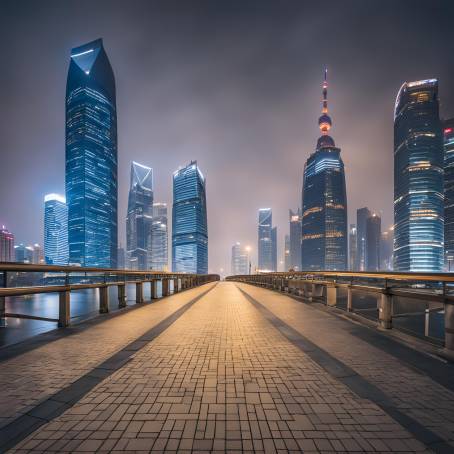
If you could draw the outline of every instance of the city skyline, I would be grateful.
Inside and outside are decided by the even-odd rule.
[[[1,202],[1,223],[15,234],[17,243],[42,243],[42,217],[40,200],[46,192],[63,192],[64,181],[57,171],[64,161],[62,130],[63,87],[70,48],[102,36],[115,73],[119,108],[119,243],[125,243],[124,220],[126,216],[127,177],[130,161],[146,162],[157,171],[157,199],[171,204],[171,173],[181,164],[197,158],[210,182],[208,200],[210,236],[210,268],[214,271],[229,268],[229,250],[234,241],[253,245],[251,253],[256,263],[255,212],[261,206],[271,206],[278,230],[279,260],[283,258],[284,236],[287,232],[288,206],[299,206],[299,190],[304,162],[311,153],[315,137],[313,113],[318,105],[319,72],[326,64],[333,77],[333,115],[336,119],[335,140],[341,145],[346,171],[349,212],[349,222],[354,222],[356,209],[362,206],[370,206],[381,215],[384,229],[392,225],[392,109],[395,95],[402,82],[434,77],[439,78],[442,118],[452,117],[453,95],[449,82],[450,64],[435,50],[443,45],[447,53],[451,44],[443,41],[442,27],[427,26],[424,37],[431,36],[430,43],[416,35],[417,24],[430,15],[436,23],[443,23],[443,15],[431,10],[422,14],[417,6],[404,12],[416,20],[415,29],[396,30],[396,25],[405,8],[390,8],[385,3],[367,35],[377,45],[378,28],[388,20],[392,9],[397,18],[391,18],[390,40],[409,31],[396,50],[409,49],[400,63],[394,64],[392,74],[372,74],[374,66],[361,46],[354,52],[360,62],[347,66],[340,60],[353,37],[345,32],[340,33],[337,51],[325,48],[322,55],[311,53],[304,40],[296,39],[305,24],[311,19],[317,24],[321,12],[314,7],[295,8],[295,19],[291,21],[289,9],[278,11],[295,36],[287,35],[277,44],[287,51],[283,57],[289,82],[284,90],[282,75],[259,71],[265,67],[259,64],[253,72],[262,76],[263,87],[254,88],[241,80],[241,61],[227,53],[231,83],[223,79],[208,85],[206,97],[187,94],[202,75],[192,64],[170,60],[169,56],[182,55],[181,35],[177,35],[167,47],[156,49],[152,60],[167,64],[156,74],[150,60],[137,58],[145,31],[140,27],[134,33],[126,27],[126,39],[120,42],[109,29],[112,20],[119,17],[120,6],[114,8],[104,22],[100,22],[101,1],[83,30],[70,25],[57,43],[42,37],[44,45],[39,55],[44,64],[36,66],[38,81],[53,83],[45,89],[47,115],[36,116],[37,106],[22,104],[32,79],[26,72],[6,68],[4,75],[5,105],[12,113],[12,119],[35,112],[35,122],[41,132],[31,134],[36,142],[32,147],[26,144],[27,139],[13,135],[14,127],[7,118],[2,130],[3,150],[7,150],[8,174],[19,175],[18,167],[32,148],[36,161],[27,182],[33,190],[15,192],[16,204],[27,203],[28,213],[13,215],[14,210],[6,199]],[[235,17],[231,10],[222,18],[208,7],[200,19],[220,26],[221,44],[233,52],[238,50],[238,41],[228,45],[228,26]],[[197,63],[210,68],[209,80],[217,73],[208,61],[212,50],[204,41],[207,29],[191,39],[202,45],[196,53]],[[229,120],[234,113],[245,109],[255,119],[250,134]],[[258,37],[273,36],[280,30],[276,25],[265,35],[266,14],[273,7],[269,6],[258,12]],[[217,207],[222,199],[225,212],[245,221],[238,225],[224,225]],[[163,11],[162,17],[174,25],[177,17],[180,23],[195,16],[188,10],[176,15]],[[177,63],[182,65],[184,76],[165,82],[165,75]],[[302,52],[311,62],[303,69],[292,66],[293,57]],[[263,45],[257,40],[250,44],[248,56],[262,57]],[[176,140],[169,140],[171,130],[158,131],[179,110],[171,129],[178,132]],[[232,96],[234,105],[230,105],[227,97],[215,98],[213,89],[223,86]],[[275,95],[270,95],[261,103],[256,95],[275,87],[281,103],[275,104]],[[19,53],[27,47],[27,34],[14,41],[14,50]],[[145,87],[151,91],[154,102],[145,107],[141,99]],[[423,45],[426,57],[422,63],[410,59]],[[380,59],[392,43],[379,44],[375,58]],[[260,111],[273,100],[272,115],[264,116]],[[360,190],[377,182],[381,182],[380,191]],[[244,24],[252,13],[246,10],[236,20]],[[3,184],[10,185],[11,177],[3,170],[1,175]],[[22,64],[5,49],[15,68]],[[76,25],[82,22],[81,12],[73,11]],[[177,96],[165,100],[165,95],[176,89]],[[13,13],[20,8],[11,4],[6,11]],[[208,137],[202,135],[202,125],[211,131]],[[359,7],[352,20],[366,12]],[[227,187],[233,200],[224,200]],[[246,95],[244,104],[239,104],[239,95]],[[365,167],[365,155],[374,171]],[[270,185],[263,184],[263,175],[270,179]],[[235,178],[235,188],[230,187],[229,178]],[[361,101],[367,92],[369,106]],[[151,79],[146,81],[134,73],[140,73]],[[8,91],[16,95],[13,106]],[[220,137],[226,139],[226,145],[218,145]],[[231,163],[236,159],[241,161],[241,168]],[[240,139],[230,135],[234,128]],[[368,118],[361,118],[367,107]],[[133,85],[140,81],[140,91]],[[126,24],[133,19],[126,15]],[[310,17],[304,21],[304,11]],[[130,56],[129,49],[137,49]],[[248,198],[241,196],[247,190]],[[23,93],[18,93],[19,83]]]

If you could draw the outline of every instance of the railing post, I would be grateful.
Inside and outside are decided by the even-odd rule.
[[[151,280],[150,283],[150,293],[151,299],[156,299],[158,298],[157,293],[157,281],[155,280]]]
[[[389,329],[392,328],[392,295],[385,290],[380,296],[378,303],[379,317],[379,326],[385,329]]]
[[[349,286],[347,289],[347,310],[348,312],[352,312],[353,311],[352,296],[352,288]]]
[[[164,297],[169,295],[169,279],[162,279],[162,296]]]
[[[445,352],[451,359],[454,358],[454,304],[449,303],[445,301],[444,307],[445,335]]]
[[[122,283],[118,284],[118,306],[119,308],[123,308],[126,307],[126,285],[125,283]]]
[[[109,311],[109,302],[108,287],[109,286],[105,285],[101,287],[99,287],[99,295],[100,303],[99,312],[102,313],[108,313]]]
[[[175,278],[173,281],[173,291],[174,293],[178,293],[179,291],[179,278]]]
[[[144,300],[143,295],[143,282],[136,282],[136,304],[143,303]]]
[[[70,289],[59,292],[59,316],[58,327],[66,327],[70,325]]]
[[[337,289],[335,284],[327,284],[326,287],[326,295],[327,306],[332,306],[330,307],[336,306],[337,300]]]
[[[6,298],[4,297],[0,297],[0,326],[6,326],[6,320],[5,316],[6,308]],[[7,287],[7,271],[3,271],[2,285],[3,289]]]

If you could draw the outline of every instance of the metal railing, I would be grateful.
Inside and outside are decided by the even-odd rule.
[[[70,325],[71,292],[86,289],[99,289],[99,313],[109,313],[109,287],[116,286],[118,290],[118,308],[126,308],[126,285],[135,285],[135,303],[144,303],[144,284],[150,284],[150,297],[155,300],[158,296],[157,285],[161,281],[162,297],[168,296],[170,292],[170,281],[173,281],[173,289],[174,293],[219,280],[219,276],[214,274],[203,275],[155,271],[124,270],[70,266],[35,265],[12,263],[0,263],[0,319],[7,317],[13,317],[58,322],[58,326],[65,327]],[[58,319],[24,314],[6,312],[5,297],[20,296],[45,293],[59,293],[59,302]]]
[[[419,335],[418,333],[404,327],[402,320],[417,320],[423,324],[421,336],[431,341],[444,345],[443,354],[454,359],[454,274],[440,273],[359,272],[313,271],[300,271],[302,272],[266,273],[251,275],[228,276],[226,280],[247,283],[299,296],[311,301],[322,301],[328,306],[334,306],[376,321],[382,329],[396,328]],[[436,315],[441,335],[438,339],[430,334],[434,327],[430,319]],[[362,295],[363,301],[355,303],[354,295]],[[368,302],[364,302],[364,295],[371,297]]]

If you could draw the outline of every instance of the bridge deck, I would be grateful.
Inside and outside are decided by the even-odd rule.
[[[413,350],[370,329],[274,292],[242,284],[222,283],[207,285],[118,316],[0,363],[0,381],[3,391],[1,414],[9,400],[18,403],[9,413],[9,421],[21,412],[20,418],[0,429],[0,447],[13,447],[19,451],[47,452],[51,451],[216,452],[454,452],[454,374],[452,365]]]

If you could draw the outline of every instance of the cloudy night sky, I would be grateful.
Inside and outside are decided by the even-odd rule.
[[[230,248],[237,241],[253,246],[254,266],[257,249],[257,210],[261,207],[273,208],[273,224],[278,226],[279,260],[283,254],[284,234],[288,233],[288,209],[300,206],[303,168],[319,137],[317,121],[321,110],[321,87],[324,66],[328,67],[328,103],[334,126],[330,133],[341,150],[346,169],[349,223],[356,223],[356,209],[365,206],[382,214],[384,230],[393,223],[393,106],[402,82],[437,77],[440,84],[441,117],[454,116],[454,40],[452,36],[454,2],[446,1],[218,1],[9,1],[1,0],[0,29],[1,66],[0,77],[0,222],[15,234],[17,243],[43,243],[43,196],[50,191],[64,194],[65,130],[65,86],[71,48],[101,37],[115,73],[117,93],[119,156],[119,241],[125,246],[125,223],[130,165],[132,159],[153,168],[155,201],[172,202],[172,171],[196,159],[207,180],[209,244],[209,268],[211,272],[230,271]]]

